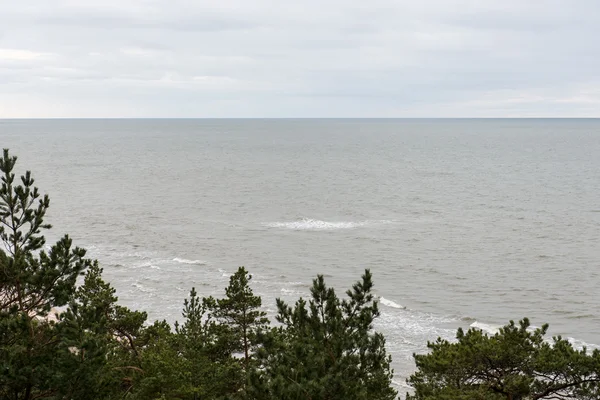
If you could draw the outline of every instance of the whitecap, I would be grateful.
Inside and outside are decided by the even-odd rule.
[[[174,260],[173,261],[180,263],[187,264],[191,264],[202,265],[206,264],[206,262],[202,260],[192,260],[181,258],[176,257],[172,259]]]
[[[379,301],[382,305],[393,308],[400,309],[405,309],[405,307],[391,300],[389,300],[383,297],[379,297]]]
[[[228,273],[223,269],[219,268],[218,270],[222,275],[222,277],[227,277],[225,278],[231,277],[232,274]]]
[[[502,327],[501,326],[488,324],[476,321],[469,326],[472,328],[480,330],[489,334],[494,335],[500,331],[498,330]]]
[[[146,275],[140,279],[144,281],[149,281],[158,283],[162,281],[162,280],[160,277],[151,275]]]
[[[571,337],[567,337],[566,340],[575,348],[579,350],[585,348],[588,350],[592,350],[592,351],[597,349],[600,350],[600,345],[593,344],[587,343],[581,340],[576,339]]]
[[[146,254],[139,252],[134,252],[132,253],[126,253],[122,255],[125,257],[135,258],[146,259],[150,259],[151,257],[147,254]]]
[[[145,293],[149,293],[154,291],[153,289],[149,288],[146,287],[138,282],[135,282],[131,284],[131,286],[136,288],[140,291]]]
[[[263,223],[263,226],[274,228],[279,228],[295,230],[335,230],[352,229],[375,223],[390,223],[390,221],[335,221],[337,222],[319,220],[307,218],[302,218],[298,220],[287,222],[275,222]]]
[[[501,326],[482,323],[476,321],[469,326],[472,328],[478,329],[489,334],[494,335],[499,332]],[[581,340],[576,339],[572,337],[566,337],[565,339],[576,349],[580,350],[584,348],[584,347],[589,350],[600,349],[600,345],[593,344],[587,343]],[[530,326],[527,330],[532,332],[539,328],[535,326]],[[545,342],[552,344],[554,341],[548,337],[546,337]]]
[[[310,284],[306,282],[296,281],[289,281],[291,282],[286,282],[286,285],[294,287],[303,288],[307,288],[312,286]]]
[[[160,270],[161,269],[157,264],[161,263],[164,260],[160,260],[157,259],[153,260],[135,263],[132,267],[132,268],[137,269],[141,268],[145,269],[148,268]]]
[[[455,329],[440,327],[444,325],[454,324],[455,320],[449,320],[448,318],[426,313],[417,312],[404,309],[407,311],[399,312],[382,312],[380,317],[374,323],[375,329],[386,335],[389,339],[388,343],[390,352],[396,355],[395,359],[402,358],[406,358],[406,360],[412,360],[412,356],[415,352],[419,353],[427,351],[426,345],[427,341],[437,337],[441,337],[447,340],[452,340],[455,336]]]
[[[133,268],[137,269],[138,268],[142,268],[161,269],[160,267],[151,261],[148,261],[140,263],[134,265]],[[158,260],[153,260],[156,261],[160,261]]]
[[[403,381],[396,380],[392,379],[391,382],[392,384],[405,389],[413,389],[413,387],[405,382]]]

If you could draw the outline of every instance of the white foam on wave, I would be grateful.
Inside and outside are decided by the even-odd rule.
[[[371,224],[376,224],[389,223],[392,221],[326,221],[307,218],[302,218],[298,220],[287,222],[275,222],[263,223],[263,226],[274,228],[279,228],[295,230],[335,230],[352,229]]]
[[[299,287],[310,287],[310,285],[305,282],[297,281],[293,281],[292,282],[288,282],[286,283],[290,286]]]
[[[477,329],[489,334],[494,335],[500,331],[498,330],[502,327],[501,326],[488,324],[476,321],[469,326],[472,328]]]
[[[600,350],[600,345],[593,344],[587,343],[581,340],[576,339],[571,337],[567,337],[566,340],[575,348],[579,350],[585,348],[589,351],[598,350]]]
[[[494,335],[499,332],[501,326],[497,325],[488,324],[475,321],[469,326],[472,328],[478,329],[489,334]],[[576,349],[580,350],[584,348],[589,350],[600,349],[600,345],[592,344],[570,337],[564,338]],[[546,337],[545,340],[546,342],[551,344],[553,343],[553,339]],[[527,331],[533,331],[539,327],[534,326],[530,326]]]
[[[295,230],[329,230],[352,229],[364,225],[364,222],[330,222],[304,218],[300,220],[289,222],[280,222],[264,223],[265,226],[273,228],[281,228]]]
[[[228,273],[223,269],[219,268],[218,270],[222,275],[222,277],[226,277],[227,278],[232,276],[232,274]]]
[[[396,361],[402,360],[403,368],[414,365],[413,356],[414,353],[425,354],[428,350],[426,346],[428,340],[435,340],[438,336],[450,341],[455,335],[455,329],[443,327],[455,322],[455,320],[450,319],[436,315],[406,309],[400,312],[383,311],[380,316],[374,323],[375,330],[383,333],[386,337],[386,346]],[[405,369],[404,374],[411,372]]]
[[[307,294],[302,291],[296,290],[295,289],[281,288],[280,291],[281,293],[291,295],[299,295],[301,296]]]
[[[159,269],[161,268],[157,265],[155,265],[161,261],[159,260],[153,260],[149,261],[146,261],[139,263],[133,265],[132,268],[137,269],[141,268],[145,269],[148,268],[155,269]]]
[[[379,301],[382,305],[393,308],[398,309],[404,309],[407,308],[391,300],[389,300],[383,297],[379,297]]]
[[[140,279],[143,281],[148,281],[158,283],[160,283],[164,280],[157,275],[147,274]],[[139,283],[139,280],[138,281]]]
[[[144,293],[150,293],[154,291],[153,289],[149,288],[146,287],[138,282],[135,282],[131,284],[131,286],[136,288],[140,291]]]
[[[146,259],[150,259],[151,258],[149,254],[144,253],[140,252],[135,252],[131,253],[123,253],[122,256],[130,258]]]
[[[391,382],[392,384],[404,389],[412,389],[413,387],[404,381],[403,381],[392,379]]]
[[[192,260],[176,257],[171,260],[179,263],[188,264],[202,265],[206,264],[206,262],[202,260]]]

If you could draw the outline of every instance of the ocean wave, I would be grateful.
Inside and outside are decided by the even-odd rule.
[[[600,350],[600,345],[587,343],[584,341],[580,340],[570,337],[566,337],[566,339],[571,345],[577,349],[582,350],[580,349],[585,348],[588,350]]]
[[[413,389],[413,387],[404,381],[391,379],[391,382],[392,384],[405,389]]]
[[[159,269],[161,268],[157,265],[155,265],[161,261],[159,260],[152,260],[150,261],[146,261],[134,264],[134,265],[131,267],[135,269],[144,268]]]
[[[379,297],[379,301],[382,305],[393,308],[400,309],[404,309],[407,308],[391,300],[389,300],[383,297]]]
[[[206,263],[206,262],[202,260],[192,260],[176,257],[171,260],[180,263],[186,264],[205,265]]]
[[[470,325],[471,328],[478,329],[489,334],[494,335],[499,332],[501,326],[483,323],[476,321]],[[600,345],[592,344],[570,337],[565,337],[565,339],[576,349],[580,350],[584,348],[591,350],[598,349],[600,350]],[[531,332],[539,327],[531,326],[527,329]],[[553,343],[553,339],[547,338],[544,340],[548,343]]]
[[[135,282],[130,285],[133,287],[144,293],[150,293],[154,291],[153,289],[149,288],[146,287],[138,282]]]
[[[298,281],[294,281],[292,282],[287,282],[287,285],[295,287],[308,288],[312,286],[309,284],[310,283]]]
[[[123,253],[122,256],[130,258],[149,259],[152,257],[148,254],[147,254],[140,252],[134,252],[132,253]]]
[[[500,331],[498,330],[502,327],[501,326],[497,325],[488,324],[476,321],[469,326],[472,328],[477,329],[489,334],[494,335]]]
[[[163,279],[155,275],[147,274],[140,279],[143,281],[148,281],[157,283],[161,283],[163,280]]]
[[[218,270],[222,275],[220,276],[227,278],[232,276],[232,274],[228,273],[223,269],[219,268]]]
[[[392,221],[335,221],[337,222],[319,220],[307,218],[302,218],[298,220],[287,222],[275,222],[263,223],[263,226],[274,228],[279,228],[295,230],[335,230],[352,229],[364,226],[369,224],[384,223],[389,223]]]
[[[399,357],[406,357],[407,360],[412,360],[412,356],[415,352],[419,353],[428,351],[426,345],[427,341],[440,337],[451,341],[455,336],[455,329],[443,327],[455,322],[455,320],[442,316],[410,310],[405,308],[403,312],[382,312],[380,317],[374,323],[375,329],[386,335],[386,340],[390,347],[390,352],[395,353]]]

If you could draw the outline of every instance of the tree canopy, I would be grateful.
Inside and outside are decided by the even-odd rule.
[[[281,325],[270,332],[259,354],[263,367],[254,372],[250,391],[255,399],[379,399],[384,400],[396,398],[396,392],[391,385],[392,371],[390,367],[391,358],[386,354],[384,335],[373,332],[373,322],[380,314],[372,293],[373,284],[371,271],[367,270],[360,280],[347,293],[348,298],[340,301],[333,288],[328,288],[321,274],[314,280],[309,301],[299,299],[293,308],[281,300],[277,301],[278,314],[276,319]]]
[[[517,325],[512,321],[491,336],[477,329],[471,328],[466,333],[461,329],[457,330],[456,343],[441,339],[428,343],[430,353],[422,355],[415,355],[417,370],[408,380],[415,390],[414,395],[408,397],[409,400],[458,399],[514,400],[527,399],[600,399],[600,351],[596,350],[590,353],[585,349],[575,350],[569,341],[557,336],[550,341],[545,339],[548,325],[532,330],[528,319],[524,319]]]

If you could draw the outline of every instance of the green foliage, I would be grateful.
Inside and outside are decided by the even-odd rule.
[[[85,251],[79,248],[72,248],[72,240],[67,235],[53,246],[48,253],[42,250],[46,239],[39,233],[43,230],[52,228],[49,224],[44,224],[43,220],[50,203],[48,195],[41,197],[29,170],[21,178],[21,184],[16,184],[13,170],[18,158],[10,156],[6,148],[0,161],[0,171],[3,175],[0,190],[0,238],[6,251],[0,249],[0,267],[2,271],[0,282],[2,293],[0,300],[1,309],[26,313],[31,316],[46,316],[52,307],[58,307],[66,304],[73,292],[77,277],[89,264],[89,260],[84,259]]]
[[[101,271],[96,262],[87,272],[83,284],[76,292],[75,297],[65,312],[60,315],[60,323],[56,325],[57,335],[60,339],[57,354],[57,380],[55,384],[59,393],[65,398],[103,398],[104,389],[111,384],[106,380],[110,377],[109,364],[106,355],[111,343],[111,339],[108,327],[109,323],[108,311],[116,300],[113,289],[101,280],[100,275]]]
[[[213,306],[215,318],[223,325],[228,328],[233,341],[232,351],[242,353],[244,362],[243,364],[245,371],[249,368],[252,355],[260,345],[259,334],[268,327],[269,321],[265,312],[260,310],[262,303],[261,297],[253,295],[253,291],[249,285],[252,277],[244,267],[240,267],[237,272],[230,277],[230,281],[225,293],[226,297],[222,299],[218,299]]]
[[[16,183],[14,169],[17,159],[4,150],[3,156],[0,160],[0,170],[2,174],[2,184],[0,188],[0,236],[4,249],[0,249],[0,371],[0,394],[1,398],[24,399],[52,396],[56,393],[57,370],[55,364],[59,362],[55,355],[59,351],[60,343],[55,324],[45,319],[53,308],[66,305],[74,295],[77,278],[92,262],[85,258],[85,250],[73,246],[71,239],[67,236],[58,241],[48,252],[42,250],[45,240],[42,231],[51,227],[42,221],[50,204],[48,196],[41,197],[29,170],[21,178],[21,184]]]
[[[492,337],[476,329],[471,329],[465,333],[462,329],[458,330],[456,344],[440,339],[427,345],[431,351],[428,355],[414,355],[418,370],[408,380],[415,390],[415,394],[406,398],[415,400],[442,399],[487,399],[491,400],[510,399],[600,399],[600,352],[596,350],[590,354],[585,350],[575,350],[570,343],[560,337],[555,337],[551,343],[544,339],[548,326],[533,330],[529,329],[530,325],[528,320],[524,319],[517,325],[512,321]]]
[[[180,355],[175,335],[166,321],[158,321],[146,328],[142,335],[141,342],[141,365],[140,372],[131,376],[128,382],[127,398],[136,400],[157,399],[176,399],[184,398],[182,388],[188,386],[190,365],[189,361]]]
[[[193,395],[192,399],[212,399],[222,397],[229,393],[234,393],[238,390],[239,380],[239,365],[231,356],[228,346],[223,346],[219,333],[223,332],[221,328],[213,319],[209,312],[213,299],[201,299],[193,287],[189,299],[185,299],[183,312],[184,322],[182,326],[176,325],[177,340],[182,357],[188,361],[189,366],[187,387],[184,392]]]
[[[57,327],[61,342],[63,368],[59,369],[63,375],[58,385],[61,393],[66,393],[66,398],[106,398],[119,393],[123,387],[127,389],[130,376],[140,369],[141,361],[138,347],[147,313],[133,311],[118,305],[114,289],[101,278],[102,270],[95,261],[86,273],[83,284],[77,289],[74,299],[66,310],[60,317],[60,322]]]
[[[386,354],[384,336],[371,330],[374,319],[379,315],[378,307],[371,292],[373,286],[371,273],[368,269],[363,276],[347,293],[348,299],[340,301],[333,288],[327,288],[322,275],[314,280],[311,292],[312,298],[308,303],[301,298],[293,308],[278,299],[278,313],[277,320],[282,326],[271,330],[258,354],[263,365],[252,373],[249,392],[254,399],[331,399],[358,400],[377,399],[386,400],[395,398],[396,393],[391,386],[392,371],[390,367],[391,358]]]
[[[215,300],[211,298],[201,298],[193,287],[188,298],[184,302],[182,325],[176,322],[174,333],[166,322],[156,322],[144,331],[141,349],[141,373],[134,377],[129,395],[130,399],[218,399],[235,396],[242,385],[240,364],[232,355],[231,337],[228,329],[215,321],[210,311],[215,307]]]

